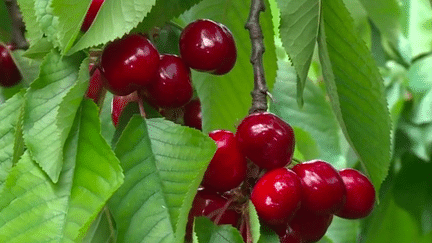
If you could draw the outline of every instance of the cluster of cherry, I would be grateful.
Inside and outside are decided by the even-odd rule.
[[[267,112],[251,114],[244,119],[237,128],[236,134],[222,130],[213,131],[209,135],[217,144],[218,148],[206,171],[200,188],[194,201],[190,214],[190,221],[197,216],[205,216],[211,219],[217,224],[229,224],[238,227],[244,238],[250,237],[247,225],[242,216],[245,211],[247,198],[250,198],[262,222],[279,234],[282,243],[295,242],[314,242],[319,240],[323,237],[331,223],[334,215],[348,219],[356,219],[366,217],[372,211],[375,201],[375,190],[370,180],[359,171],[352,169],[346,169],[338,171],[329,163],[318,160],[310,161],[291,165],[295,142],[293,130],[291,126],[275,115]],[[191,221],[187,229],[191,230]],[[253,162],[248,164],[247,160]]]

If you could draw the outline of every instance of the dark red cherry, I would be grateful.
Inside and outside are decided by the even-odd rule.
[[[104,1],[105,0],[92,0],[91,4],[88,10],[83,23],[81,27],[81,31],[86,32],[89,28],[93,22],[102,5]]]
[[[375,190],[371,182],[367,177],[357,170],[348,168],[338,171],[345,185],[346,189],[346,202],[340,211],[336,215],[343,218],[350,219],[356,219],[363,218],[367,216],[372,212],[375,202]]]
[[[182,31],[179,42],[180,54],[189,67],[201,71],[208,72],[219,75],[229,72],[234,66],[237,56],[235,42],[231,32],[222,24],[206,19],[200,19],[191,23]]]
[[[11,87],[18,84],[22,77],[19,70],[14,61],[7,47],[0,43],[0,86],[5,87]]]
[[[209,135],[216,143],[218,147],[205,173],[202,183],[203,186],[207,189],[219,192],[223,192],[228,191],[240,185],[246,176],[247,163],[245,158],[241,153],[237,145],[237,142],[233,133],[229,131],[221,130],[217,130],[210,133]]]
[[[125,107],[131,102],[138,102],[138,96],[136,92],[134,92],[130,94],[125,96],[120,96],[114,95],[113,100],[112,98],[111,112],[112,120],[115,127],[117,127],[120,117]]]
[[[185,104],[184,115],[184,124],[187,126],[198,129],[198,130],[202,130],[202,117],[201,106],[200,101],[198,99],[190,101],[186,106]]]
[[[101,60],[102,74],[105,86],[111,92],[116,95],[122,96],[127,95],[138,89],[148,86],[151,82],[155,81],[159,65],[159,53],[150,41],[142,35],[136,34],[132,34],[116,40],[107,45],[102,53]]]
[[[191,81],[191,73],[189,67],[186,66],[182,59],[175,55],[161,55],[160,62],[158,70],[158,74],[154,82],[153,82],[142,90],[145,97],[155,105],[162,108],[177,108],[185,105],[191,100],[193,93],[193,89]]]
[[[103,91],[103,83],[101,78],[101,74],[99,68],[96,68],[93,74],[90,78],[90,80],[88,89],[85,96],[91,99],[97,104],[99,101],[101,97],[101,95]],[[94,64],[93,63],[89,65],[89,71],[90,71],[94,68]]]
[[[278,168],[264,174],[258,181],[254,187],[251,194],[251,200],[255,207],[259,217],[266,223],[270,225],[281,225],[286,223],[294,216],[295,212],[299,209],[301,204],[302,190],[301,182],[297,175],[291,170],[284,168]]]
[[[295,142],[293,130],[289,124],[273,114],[266,112],[261,113],[255,113],[250,115],[243,119],[237,129],[236,136],[241,150],[245,156],[261,168],[272,169],[286,166],[291,163]]]
[[[346,200],[346,190],[343,182],[337,170],[334,169],[332,165],[326,162],[318,160],[312,160],[314,161],[304,162],[293,167],[293,171],[299,176],[302,182],[303,193],[302,204],[302,208],[317,214],[332,214],[338,212],[343,206]]]
[[[320,240],[325,234],[333,219],[333,215],[329,214],[317,215],[302,209],[297,212],[295,216],[289,224],[293,231],[299,235],[302,240],[301,242],[304,243],[316,242]]]
[[[285,230],[280,233],[277,232],[279,236],[280,242],[281,243],[303,243],[303,241],[300,235],[297,231],[294,231],[291,227],[287,226]]]

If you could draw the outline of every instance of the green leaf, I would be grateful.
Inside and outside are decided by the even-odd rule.
[[[203,117],[203,132],[208,132],[217,129],[226,129],[231,131],[235,131],[235,126],[246,116],[251,105],[251,98],[250,93],[253,89],[253,71],[250,63],[251,47],[248,31],[244,28],[244,24],[248,18],[250,1],[246,0],[229,1],[221,0],[204,0],[180,17],[186,24],[200,18],[208,18],[222,23],[228,27],[232,32],[236,42],[237,52],[237,61],[235,67],[228,74],[221,76],[210,75],[206,73],[193,72],[193,82],[201,101]],[[272,90],[276,75],[276,57],[274,45],[274,36],[272,18],[270,10],[260,14],[260,21],[263,32],[266,49],[264,56],[264,65],[267,83],[270,90]],[[266,4],[268,7],[268,0]]]
[[[36,0],[17,0],[26,28],[26,34],[25,36],[27,40],[30,44],[31,46],[37,41],[42,38],[43,34],[42,28],[40,26],[37,20],[36,14],[35,5]]]
[[[12,170],[6,181],[3,191],[0,196],[0,242],[66,242],[81,241],[93,221],[106,202],[121,184],[123,180],[122,170],[117,159],[107,143],[100,135],[100,125],[96,105],[86,99],[80,108],[70,136],[65,146],[65,162],[57,184],[52,183],[50,179],[31,158],[30,154],[27,150],[19,162]]]
[[[248,202],[249,210],[249,220],[251,231],[253,242],[253,243],[257,243],[261,237],[260,230],[261,227],[260,224],[259,220],[258,215],[252,201],[250,201]]]
[[[324,81],[335,113],[346,138],[360,159],[378,192],[382,182],[387,175],[390,162],[390,119],[385,96],[383,81],[372,57],[364,43],[353,30],[353,22],[341,0],[323,1],[323,19],[318,40],[320,58],[323,70]]]
[[[343,219],[336,216],[334,216],[334,217],[331,224],[326,233],[326,237],[332,242],[343,243],[349,243],[356,242],[360,229],[360,224],[359,220],[353,220]]]
[[[182,242],[184,238],[188,213],[191,207],[194,196],[201,181],[206,168],[216,149],[214,142],[207,136],[194,129],[183,127],[162,119],[152,119],[145,121],[139,116],[134,116],[125,129],[117,144],[115,151],[125,172],[125,182],[112,198],[109,204],[118,227],[118,242]]]
[[[148,32],[151,28],[156,26],[161,28],[165,23],[178,16],[198,3],[203,0],[158,0],[149,13],[144,19],[135,29],[142,32]]]
[[[22,140],[22,134],[16,133],[21,130],[20,126],[22,125],[20,121],[24,102],[24,91],[21,91],[11,98],[5,103],[0,106],[0,121],[1,119],[0,133],[0,191],[8,175],[8,174],[14,163],[16,163],[22,153],[15,153],[19,152],[18,148],[15,144]]]
[[[58,16],[53,15],[52,0],[35,0],[34,10],[35,9],[36,20],[40,27],[43,33],[52,44],[56,47],[60,46],[59,43],[58,34],[60,29],[59,24]]]
[[[297,82],[297,100],[298,104],[303,105],[303,93],[314,51],[318,33],[321,7],[320,1],[316,0],[304,0],[300,1],[292,0],[278,0],[278,5],[281,13],[279,30],[283,46],[288,54],[297,72],[299,79]]]
[[[40,60],[35,60],[25,57],[25,52],[22,50],[17,50],[12,53],[12,54],[16,64],[20,71],[23,78],[22,82],[24,82],[24,86],[26,87],[38,77],[40,68],[41,62]]]
[[[129,32],[141,22],[151,9],[154,4],[155,4],[156,0],[149,0],[145,1],[139,0],[105,0],[97,16],[89,29],[77,42],[69,51],[68,54],[71,54],[86,48],[106,43],[124,35]]]
[[[280,243],[279,237],[274,231],[263,225],[262,224],[260,234],[261,236],[259,240],[259,243]]]
[[[78,73],[80,64],[84,57],[82,53],[69,57],[62,58],[58,52],[52,51],[42,62],[39,78],[32,83],[26,95],[26,100],[24,120],[24,135],[25,143],[33,158],[42,168],[54,182],[57,182],[63,163],[63,147],[74,119],[74,115],[83,96],[84,90],[81,94],[79,89],[83,88],[82,82],[88,81],[88,66],[81,69],[80,76]],[[72,88],[79,85],[80,88]],[[74,101],[69,104],[70,99]]]
[[[329,162],[339,169],[347,166],[344,159],[340,141],[340,129],[330,105],[326,99],[324,92],[310,81],[307,82],[304,93],[304,106],[300,109],[296,102],[296,82],[297,78],[294,68],[290,67],[285,61],[279,61],[279,69],[277,75],[277,80],[272,94],[274,102],[271,102],[270,111],[281,117],[291,125],[294,129],[296,137],[296,146],[303,156],[305,160],[318,159],[322,159]]]
[[[23,55],[24,56],[33,59],[42,59],[50,52],[53,47],[53,44],[46,38],[41,38],[32,45],[30,47]]]
[[[409,1],[406,1],[403,7],[405,11],[407,11],[408,16],[406,21],[407,21],[405,28],[407,32],[409,42],[412,49],[412,56],[414,57],[430,51],[431,51],[432,41],[432,36],[430,33],[432,22],[432,9],[428,0],[413,0]]]
[[[196,217],[195,220],[195,231],[198,237],[198,241],[201,243],[243,243],[242,237],[236,228],[232,227],[231,225],[227,225],[217,226],[209,219],[205,217]]]
[[[99,213],[98,217],[94,220],[82,242],[89,243],[99,243],[103,242],[107,243],[111,242],[115,242],[115,230],[113,227],[113,221],[112,216],[111,216],[107,207],[103,207],[105,208]]]

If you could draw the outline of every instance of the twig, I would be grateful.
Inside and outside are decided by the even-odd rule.
[[[25,27],[20,10],[16,1],[17,0],[4,0],[6,6],[10,16],[12,23],[12,43],[15,44],[17,49],[26,49],[28,48],[28,44],[26,40],[24,35],[25,31]]]
[[[252,47],[252,52],[250,60],[253,66],[254,74],[254,89],[251,93],[252,97],[252,105],[249,111],[250,115],[252,113],[266,111],[268,107],[267,104],[267,92],[268,92],[266,84],[263,63],[263,54],[265,51],[265,46],[264,46],[262,30],[259,22],[259,18],[260,12],[266,11],[265,10],[264,0],[251,0],[251,3],[249,17],[245,26],[245,28],[249,30]]]

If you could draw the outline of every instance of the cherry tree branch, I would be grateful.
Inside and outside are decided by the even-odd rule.
[[[263,40],[263,35],[261,27],[259,21],[260,12],[264,12],[265,10],[264,0],[251,0],[251,3],[249,17],[245,26],[249,31],[252,47],[252,52],[250,60],[253,66],[254,74],[254,89],[251,93],[252,97],[252,105],[249,111],[250,115],[252,113],[266,111],[268,107],[267,104],[267,95],[268,91],[265,78],[263,63],[263,55],[265,51],[265,48]]]
[[[9,13],[10,18],[12,22],[12,43],[15,44],[17,49],[26,49],[28,48],[28,44],[26,40],[24,35],[25,31],[25,27],[24,22],[23,22],[21,13],[16,0],[4,0],[6,6]]]

